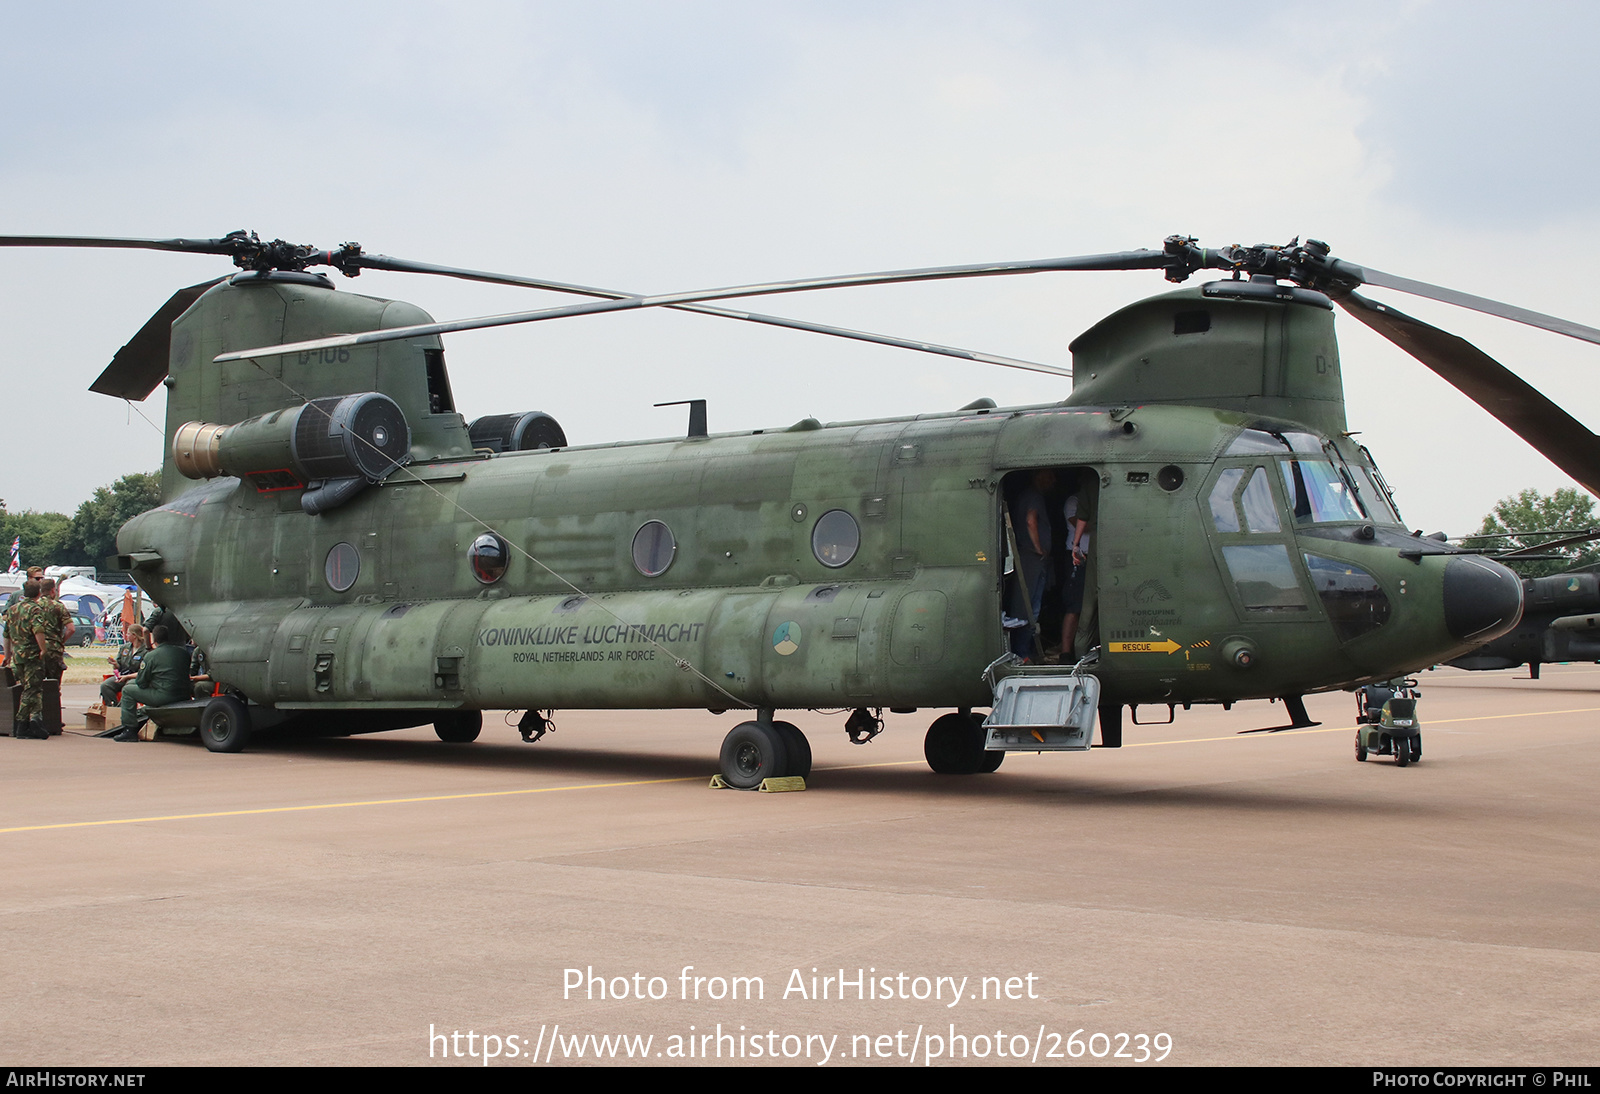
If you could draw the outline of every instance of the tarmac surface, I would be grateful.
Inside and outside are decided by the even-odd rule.
[[[5,990],[0,995],[0,1060],[12,1065],[453,1064],[535,1066],[591,1062],[794,1064],[1094,1064],[1595,1065],[1600,1050],[1600,665],[1568,665],[1527,673],[1423,673],[1424,759],[1402,770],[1386,757],[1354,762],[1350,695],[1308,698],[1318,729],[1240,734],[1287,721],[1281,705],[1179,711],[1174,725],[1129,727],[1123,750],[1009,757],[995,775],[938,777],[921,762],[922,735],[933,714],[896,716],[870,746],[851,746],[838,716],[794,715],[813,743],[816,767],[806,793],[709,791],[720,739],[738,717],[697,712],[558,712],[556,733],[530,747],[495,713],[474,745],[445,745],[428,729],[340,739],[254,743],[243,755],[212,755],[194,741],[115,743],[72,730],[48,742],[0,738],[0,904]],[[93,688],[68,687],[67,708],[82,712]]]

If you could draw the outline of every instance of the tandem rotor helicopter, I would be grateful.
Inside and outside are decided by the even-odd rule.
[[[1176,235],[1156,250],[819,278],[652,296],[399,260],[348,245],[325,251],[237,232],[215,240],[0,236],[0,247],[136,248],[229,256],[241,272],[179,290],[115,357],[90,390],[135,401],[168,387],[161,505],[122,527],[117,560],[201,647],[224,694],[152,712],[163,728],[197,727],[208,749],[230,753],[274,727],[343,734],[431,724],[446,742],[476,739],[483,709],[524,709],[523,738],[541,737],[554,709],[699,708],[746,711],[721,748],[722,778],[735,787],[810,771],[810,746],[784,709],[851,709],[846,729],[859,742],[877,734],[882,709],[947,709],[929,728],[925,755],[940,773],[994,771],[1007,749],[1079,749],[1122,745],[1124,708],[1282,698],[1294,724],[1308,724],[1302,695],[1399,676],[1460,655],[1512,629],[1523,607],[1523,586],[1508,568],[1406,529],[1372,455],[1348,434],[1333,311],[1339,306],[1453,383],[1589,489],[1600,492],[1600,438],[1473,345],[1355,292],[1365,284],[1425,296],[1600,344],[1599,330],[1340,261],[1320,242],[1209,249]],[[945,413],[709,434],[703,402],[691,405],[686,435],[668,440],[571,445],[551,416],[495,408],[469,422],[454,405],[440,334],[645,307],[677,308],[1072,376],[1072,393],[1061,401],[1001,409],[986,399]],[[1073,342],[1073,370],[721,307],[715,302],[825,288],[1042,272],[1156,270],[1175,283],[1210,269],[1224,278],[1131,303]],[[1021,664],[1007,637],[1008,612],[1036,626],[1026,594],[1016,599],[1021,493],[1053,477],[1055,510],[1070,487],[1094,532],[1074,646],[1097,651],[1075,665]],[[315,267],[423,273],[586,295],[586,303],[440,323],[407,303],[341,292]]]

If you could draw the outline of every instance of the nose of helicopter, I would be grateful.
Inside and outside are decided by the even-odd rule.
[[[1446,567],[1443,579],[1443,604],[1447,629],[1454,638],[1490,640],[1511,629],[1520,617],[1523,604],[1523,586],[1516,574],[1504,566],[1482,558],[1461,557],[1451,560]]]

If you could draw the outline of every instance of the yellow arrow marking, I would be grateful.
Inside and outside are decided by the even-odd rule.
[[[1110,652],[1117,653],[1148,653],[1155,652],[1164,653],[1169,655],[1183,648],[1182,644],[1171,639],[1166,639],[1160,642],[1114,642],[1109,645]]]

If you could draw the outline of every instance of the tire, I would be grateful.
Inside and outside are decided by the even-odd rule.
[[[207,749],[219,753],[237,753],[244,750],[251,735],[251,724],[248,708],[236,696],[222,695],[211,699],[203,710],[200,727],[200,736]]]
[[[1407,739],[1397,737],[1392,739],[1393,751],[1396,767],[1406,767],[1410,760],[1410,747]]]
[[[1422,747],[1420,733],[1410,738],[1410,759],[1412,763],[1420,762],[1422,753]]]
[[[790,761],[786,744],[787,735],[772,724],[751,721],[742,723],[729,732],[721,746],[720,767],[722,778],[728,786],[738,789],[756,789],[765,778],[785,776],[790,770]]]
[[[433,724],[437,735],[441,741],[448,743],[469,743],[476,740],[482,729],[482,715],[480,711],[472,710],[460,710],[450,712],[436,719]]]
[[[1000,767],[1006,756],[1004,751],[996,750],[992,751],[984,749],[981,753],[981,757],[977,773],[993,773]],[[984,715],[974,713],[970,715],[977,732],[980,748],[986,739],[986,731],[983,727]]]
[[[929,767],[937,774],[966,775],[990,771],[988,755],[983,748],[984,737],[979,722],[958,712],[940,716],[930,727],[924,740],[924,754]]]
[[[791,723],[775,721],[771,724],[783,735],[788,762],[785,774],[809,779],[812,766],[812,754],[808,739],[800,729]]]
[[[1365,762],[1368,757],[1368,749],[1362,742],[1362,736],[1361,731],[1358,731],[1356,736],[1355,745],[1355,757],[1358,762]]]

